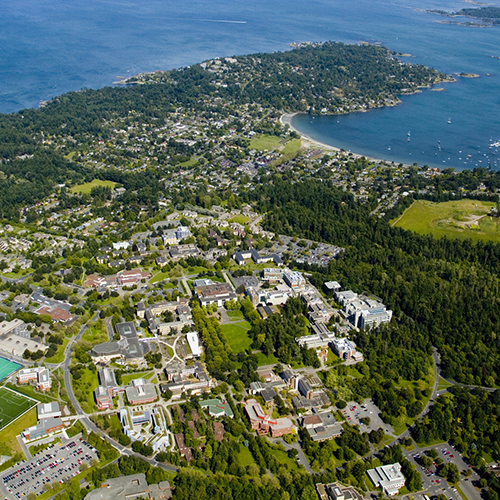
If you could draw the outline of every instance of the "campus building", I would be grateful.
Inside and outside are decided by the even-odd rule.
[[[271,431],[271,437],[279,437],[283,435],[295,432],[294,425],[291,419],[286,417],[274,419],[267,414],[259,403],[254,399],[249,399],[245,404],[245,410],[249,419],[252,429],[257,431],[260,434],[266,434]]]

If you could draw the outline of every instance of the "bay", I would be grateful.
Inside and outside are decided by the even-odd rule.
[[[142,72],[169,69],[193,64],[209,58],[288,49],[291,42],[336,40],[348,43],[377,42],[397,51],[413,54],[408,60],[428,65],[447,73],[471,72],[481,74],[479,79],[460,79],[457,83],[444,85],[446,92],[425,92],[412,96],[404,96],[400,106],[335,117],[296,117],[292,124],[315,139],[363,154],[398,162],[426,164],[430,166],[465,168],[490,165],[497,168],[496,148],[490,148],[490,142],[500,140],[499,110],[500,106],[500,28],[470,28],[439,23],[445,19],[423,11],[429,9],[456,10],[468,5],[455,0],[425,0],[419,1],[371,0],[255,0],[251,2],[239,0],[140,0],[89,0],[85,2],[73,0],[0,0],[2,15],[0,19],[0,112],[11,112],[30,107],[67,91],[111,85],[115,80]]]

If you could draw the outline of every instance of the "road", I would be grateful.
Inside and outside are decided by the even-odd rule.
[[[71,355],[72,347],[84,334],[88,327],[87,325],[83,325],[78,335],[67,345],[65,352],[64,375],[65,385],[69,399],[73,406],[76,413],[80,418],[80,420],[88,432],[93,432],[100,436],[107,441],[123,455],[134,455],[148,462],[150,465],[160,467],[166,470],[174,472],[178,472],[178,468],[158,462],[152,458],[148,458],[133,452],[110,437],[98,428],[88,417],[82,409],[74,394],[71,382],[70,369]],[[98,317],[98,312],[92,319],[94,322]]]

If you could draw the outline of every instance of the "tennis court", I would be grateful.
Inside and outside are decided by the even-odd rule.
[[[23,367],[21,364],[14,362],[2,357],[0,357],[0,381],[4,379],[14,372]]]
[[[0,387],[0,429],[3,429],[30,409],[38,403],[38,402],[21,394],[4,387]]]

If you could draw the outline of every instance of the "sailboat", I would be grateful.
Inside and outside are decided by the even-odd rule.
[[[407,141],[410,142],[411,134],[409,130],[407,136]]]
[[[449,117],[447,123],[449,124],[453,123],[451,121],[451,117],[450,119]]]

